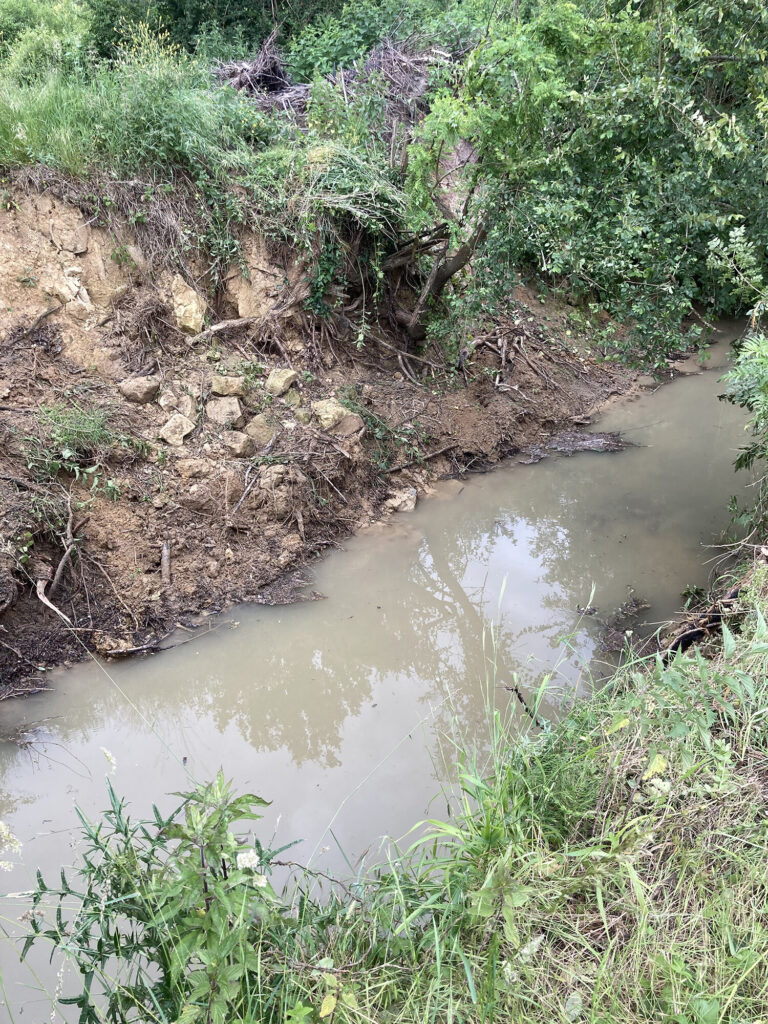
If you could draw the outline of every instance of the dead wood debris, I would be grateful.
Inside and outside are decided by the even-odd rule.
[[[408,41],[398,44],[386,39],[361,64],[324,76],[327,82],[341,89],[347,102],[355,96],[356,90],[374,81],[378,92],[386,102],[386,123],[390,128],[399,123],[412,124],[426,112],[426,97],[431,67],[451,61],[451,55],[439,49],[417,51]],[[251,96],[258,109],[265,111],[283,110],[292,113],[299,123],[304,122],[312,87],[309,83],[294,83],[276,44],[276,34],[274,31],[265,41],[256,57],[251,60],[234,61],[218,65],[213,72],[219,81]]]

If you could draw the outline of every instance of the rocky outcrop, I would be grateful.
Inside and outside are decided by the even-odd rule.
[[[214,375],[211,385],[211,390],[214,395],[225,397],[232,396],[239,397],[243,397],[245,393],[245,378],[241,376],[236,376]]]
[[[245,431],[254,441],[257,446],[262,447],[266,446],[273,439],[277,432],[277,428],[270,423],[264,414],[257,414],[246,427]]]
[[[325,430],[331,430],[339,424],[349,415],[349,410],[338,402],[335,398],[331,398],[312,402],[311,405],[312,411],[317,418],[321,427]]]
[[[206,416],[212,423],[224,428],[237,429],[243,425],[244,419],[241,405],[238,398],[232,396],[208,400],[205,408]]]

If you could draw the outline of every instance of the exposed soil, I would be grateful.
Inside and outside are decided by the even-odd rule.
[[[631,374],[595,361],[566,334],[568,309],[519,290],[504,317],[482,326],[475,348],[453,369],[433,350],[398,359],[403,341],[383,330],[360,351],[342,325],[310,321],[302,308],[303,282],[289,254],[281,258],[253,235],[242,239],[248,276],[233,268],[220,295],[209,295],[193,261],[180,273],[152,272],[130,231],[93,226],[78,209],[44,193],[25,192],[15,195],[15,207],[0,211],[0,499],[4,511],[0,567],[0,697],[29,693],[45,685],[44,669],[97,652],[108,657],[154,647],[168,632],[234,602],[288,600],[296,569],[372,519],[407,510],[435,478],[485,468],[514,452],[529,457],[584,448],[582,429],[601,402],[632,387]],[[61,438],[60,412],[105,413],[106,428],[81,451]],[[188,433],[177,446],[158,436],[170,419]],[[271,371],[295,370],[298,378],[280,395],[282,384]]]

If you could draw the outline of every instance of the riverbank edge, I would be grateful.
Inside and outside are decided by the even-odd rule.
[[[458,368],[448,366],[442,353],[425,349],[404,367],[395,335],[360,349],[319,329],[299,301],[276,317],[273,279],[281,277],[302,293],[291,254],[269,249],[264,239],[245,233],[242,251],[258,255],[259,272],[233,268],[222,291],[212,295],[165,271],[153,274],[128,224],[102,228],[43,186],[16,191],[0,213],[0,241],[9,257],[0,271],[0,285],[8,303],[0,312],[3,453],[0,480],[5,542],[0,569],[0,621],[6,635],[0,649],[1,698],[44,690],[46,671],[90,656],[121,657],[157,650],[169,633],[241,602],[282,603],[296,599],[314,559],[362,527],[407,510],[440,478],[487,469],[512,454],[542,458],[549,438],[560,431],[582,431],[602,405],[635,389],[636,373],[597,359],[588,339],[573,332],[570,306],[520,287],[504,313],[479,326],[475,347]]]

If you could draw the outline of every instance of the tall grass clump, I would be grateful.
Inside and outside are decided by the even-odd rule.
[[[710,1024],[760,1021],[768,992],[768,822],[765,781],[768,752],[768,626],[761,610],[768,592],[768,569],[762,564],[742,591],[738,632],[724,627],[721,650],[711,661],[698,652],[628,665],[598,695],[540,734],[514,735],[496,719],[492,756],[482,764],[468,751],[461,770],[464,804],[452,821],[423,823],[409,851],[393,850],[380,870],[321,889],[309,870],[280,894],[271,882],[281,854],[237,833],[238,824],[259,814],[260,798],[234,795],[221,778],[186,795],[176,814],[133,823],[111,789],[111,807],[99,822],[82,821],[86,845],[77,882],[65,878],[53,889],[39,878],[28,945],[46,940],[79,966],[84,988],[76,1000],[85,1022],[171,1021],[200,1022],[396,1021],[655,1022]]]
[[[146,29],[139,29],[131,47],[114,66],[101,65],[93,74],[64,75],[55,72],[31,86],[9,78],[0,85],[0,142],[5,166],[40,163],[75,175],[86,176],[108,165],[114,174],[148,174],[153,178],[166,179],[173,173],[187,174],[195,180],[207,175],[222,176],[242,167],[249,154],[244,145],[245,108],[234,90],[213,89],[204,69],[184,54],[158,40]]]

